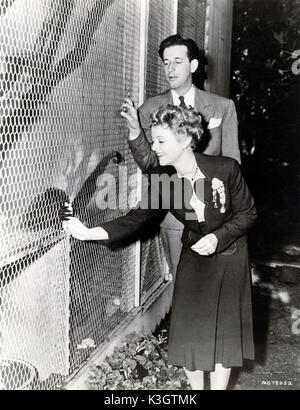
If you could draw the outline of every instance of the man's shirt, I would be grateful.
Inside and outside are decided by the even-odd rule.
[[[193,84],[192,86],[188,92],[184,95],[181,95],[177,94],[175,90],[170,89],[172,96],[174,105],[179,106],[180,104],[179,96],[183,96],[184,97],[184,101],[187,107],[191,106],[194,107],[195,107],[195,87]]]

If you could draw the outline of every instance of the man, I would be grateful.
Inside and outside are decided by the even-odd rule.
[[[167,38],[161,42],[158,53],[164,65],[165,75],[170,88],[160,95],[147,99],[138,111],[141,125],[144,132],[141,133],[134,107],[129,99],[125,98],[121,114],[128,120],[129,130],[129,145],[134,158],[143,172],[147,172],[149,168],[158,164],[157,159],[149,144],[151,140],[150,125],[150,115],[162,105],[170,104],[175,105],[185,104],[193,106],[202,116],[203,121],[207,129],[205,145],[202,152],[211,155],[221,155],[233,158],[240,162],[240,155],[237,131],[237,119],[235,107],[233,101],[198,89],[193,84],[193,75],[198,69],[200,57],[200,52],[196,43],[191,39],[185,39],[177,34]],[[172,215],[168,214],[161,225],[161,232],[164,248],[170,271],[175,274],[181,250],[181,242],[182,224],[175,219]]]

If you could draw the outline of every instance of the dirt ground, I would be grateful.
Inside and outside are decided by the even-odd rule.
[[[284,267],[271,268],[262,266],[254,267],[254,280],[260,277],[253,287],[254,330],[256,358],[253,363],[246,362],[244,368],[233,372],[229,389],[234,390],[300,390],[300,384],[300,269]]]

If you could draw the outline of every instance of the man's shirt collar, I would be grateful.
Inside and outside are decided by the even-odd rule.
[[[184,95],[183,95],[185,103],[187,107],[191,105],[193,108],[195,105],[195,87],[193,84],[192,86],[188,92]],[[181,94],[179,95],[176,91],[171,89],[171,92],[173,100],[173,104],[177,106],[180,104],[179,96],[181,96]]]

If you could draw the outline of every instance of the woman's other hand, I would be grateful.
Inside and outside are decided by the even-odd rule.
[[[210,255],[214,253],[216,249],[218,244],[218,240],[216,236],[213,234],[208,234],[202,238],[193,245],[192,244],[191,249],[199,254],[199,255],[206,256]]]
[[[133,140],[137,138],[139,135],[141,131],[140,122],[139,124],[138,114],[133,102],[130,98],[126,97],[125,97],[122,105],[121,106],[121,116],[122,116],[127,119],[127,124],[129,132],[129,140]]]

